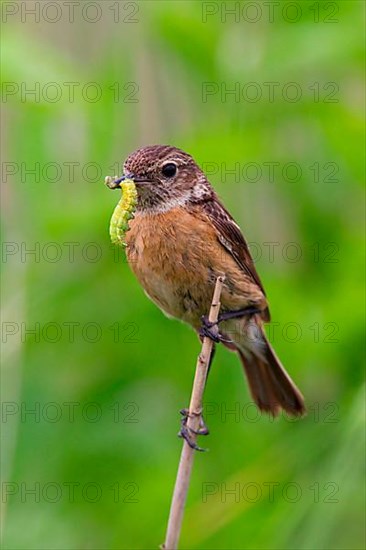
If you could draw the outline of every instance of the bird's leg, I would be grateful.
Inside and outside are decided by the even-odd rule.
[[[249,306],[249,307],[239,310],[231,311],[223,313],[218,317],[218,323],[228,320],[236,318],[242,318],[240,317],[250,316],[255,314],[262,313],[262,310],[253,306]]]
[[[211,367],[214,357],[216,353],[216,347],[214,342],[212,348],[211,352],[207,369],[207,372],[205,384],[207,383],[208,376],[210,372]]]
[[[252,306],[250,306],[241,310],[230,311],[220,314],[216,322],[210,322],[206,316],[201,317],[202,324],[198,332],[201,340],[205,337],[209,338],[215,343],[223,342],[228,344],[232,343],[232,340],[224,337],[219,331],[218,327],[219,323],[225,321],[236,318],[253,315],[257,313],[261,313],[261,310]],[[189,413],[189,409],[182,409],[180,412],[182,416],[180,433],[179,431],[178,435],[186,440],[190,447],[201,452],[205,450],[197,445],[191,436],[192,433],[196,435],[208,435],[209,431],[203,419],[202,410],[198,413]],[[199,426],[197,430],[187,426],[188,418],[199,415]],[[213,346],[208,368],[207,375],[208,376],[215,352],[215,344]]]
[[[230,311],[220,314],[217,321],[213,323],[208,320],[206,316],[201,317],[202,323],[201,330],[204,330],[206,334],[205,335],[211,337],[211,330],[212,332],[212,339],[219,342],[222,341],[228,341],[223,338],[217,331],[212,331],[213,327],[224,321],[231,320],[229,319],[239,318],[256,314],[263,311],[253,306],[248,307],[240,310]]]

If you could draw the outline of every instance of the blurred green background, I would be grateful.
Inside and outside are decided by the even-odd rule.
[[[281,359],[305,395],[310,414],[303,420],[261,418],[252,405],[238,359],[226,350],[219,349],[209,379],[205,400],[210,436],[201,443],[211,451],[196,456],[181,540],[181,548],[234,549],[364,549],[363,526],[364,393],[363,384],[363,163],[363,1],[336,2],[263,3],[166,1],[74,3],[74,15],[65,2],[4,2],[2,48],[3,332],[2,400],[3,547],[10,549],[154,549],[163,541],[180,451],[178,410],[188,404],[199,342],[188,326],[168,320],[145,296],[120,253],[109,244],[109,219],[119,196],[104,188],[104,176],[117,174],[125,157],[138,146],[168,142],[189,151],[207,171],[211,181],[245,232],[269,297],[274,325],[270,337]]]

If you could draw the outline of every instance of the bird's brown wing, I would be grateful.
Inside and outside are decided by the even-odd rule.
[[[214,227],[217,233],[217,237],[222,246],[229,252],[243,271],[262,291],[265,297],[266,295],[265,291],[254,265],[247,243],[244,238],[239,227],[229,213],[216,197],[211,200],[202,203],[203,209],[205,213]],[[268,308],[264,313],[263,320],[270,321],[270,314]]]

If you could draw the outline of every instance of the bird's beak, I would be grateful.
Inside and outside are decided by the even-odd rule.
[[[130,179],[134,180],[134,176],[131,174],[127,174],[129,175],[124,175],[120,177],[116,178],[112,178],[111,176],[107,176],[105,179],[105,184],[111,189],[116,189],[121,188],[121,184],[124,180],[129,179]]]
[[[124,180],[129,179],[133,180],[137,185],[148,183],[149,183],[149,181],[139,177],[132,174],[128,174],[117,178],[112,178],[111,176],[107,176],[105,179],[105,184],[111,189],[116,189],[121,188]]]

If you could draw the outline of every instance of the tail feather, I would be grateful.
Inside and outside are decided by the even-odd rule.
[[[274,416],[278,415],[281,409],[293,416],[302,416],[306,411],[303,396],[287,374],[283,367],[277,360],[273,360],[269,364],[253,354],[249,355],[244,355],[239,349],[238,352],[243,364],[252,396],[260,410],[270,413]]]
[[[249,348],[236,344],[236,349],[243,364],[252,397],[260,410],[271,414],[276,417],[282,409],[293,416],[300,416],[306,413],[303,396],[290,377],[280,362],[262,330],[261,331],[261,342],[260,353],[255,353],[253,347]]]
[[[268,362],[267,367],[267,371],[270,377],[277,396],[280,401],[282,408],[292,415],[299,416],[305,414],[306,410],[303,396],[279,360],[266,338],[267,348],[267,358]]]

